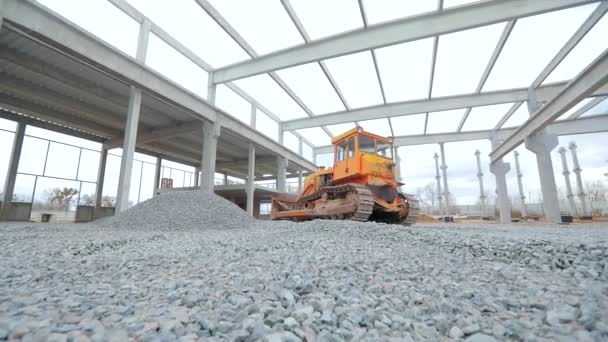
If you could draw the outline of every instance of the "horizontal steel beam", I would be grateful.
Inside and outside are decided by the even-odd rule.
[[[492,162],[496,161],[514,149],[528,137],[539,132],[560,116],[599,88],[608,83],[608,49],[607,49],[571,81],[568,85],[537,111],[523,124],[512,134],[492,151],[490,155]]]
[[[445,97],[439,97],[428,99],[409,101],[369,107],[348,111],[319,115],[313,118],[308,118],[285,121],[281,124],[283,130],[291,130],[358,121],[424,113],[489,105],[524,101],[528,100],[528,88],[519,88],[515,89]],[[536,95],[538,100],[545,102],[554,97],[567,83],[561,82],[537,88]],[[594,92],[595,96],[608,94],[608,85]]]
[[[423,135],[401,136],[394,137],[394,142],[395,146],[407,146],[442,143],[482,140],[490,139],[494,130],[485,130],[481,131],[459,132]],[[562,120],[553,123],[549,126],[552,132],[560,136],[569,135],[608,132],[608,113],[605,114],[583,118],[575,120]],[[508,128],[496,131],[498,139],[505,138],[516,131],[516,128]],[[333,145],[328,145],[315,148],[316,154],[322,154],[333,153]]]
[[[404,19],[381,24],[319,40],[310,43],[268,54],[252,60],[217,69],[214,78],[215,83],[221,83],[308,63],[358,52],[460,31],[511,20],[586,4],[594,2],[590,0],[497,0],[477,2],[473,4],[411,17]]]

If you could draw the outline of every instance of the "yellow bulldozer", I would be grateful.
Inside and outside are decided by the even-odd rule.
[[[354,128],[332,139],[334,151],[334,165],[330,168],[322,168],[305,178],[303,191],[300,195],[286,194],[279,194],[273,197],[271,215],[272,220],[286,220],[301,221],[317,219],[328,219],[382,222],[409,225],[415,224],[419,210],[418,201],[412,196],[400,192],[399,188],[403,183],[398,182],[396,175],[397,166],[393,157],[394,148],[391,139],[366,132],[359,128]]]

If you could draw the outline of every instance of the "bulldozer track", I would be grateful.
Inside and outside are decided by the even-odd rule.
[[[416,198],[412,195],[401,193],[399,194],[401,195],[407,199],[408,205],[408,214],[405,220],[404,220],[400,223],[405,226],[410,226],[416,223],[418,217],[420,212],[419,201],[415,199]]]
[[[345,184],[347,185],[333,186],[327,186],[321,189],[316,192],[299,199],[297,203],[298,205],[302,206],[307,202],[313,201],[319,199],[325,194],[336,194],[352,192],[358,194],[359,203],[355,212],[350,216],[346,218],[350,220],[363,222],[367,221],[372,213],[374,205],[373,195],[369,189],[362,185],[356,184]],[[327,216],[321,216],[318,218],[333,219],[341,219],[338,217],[333,217],[329,215]]]

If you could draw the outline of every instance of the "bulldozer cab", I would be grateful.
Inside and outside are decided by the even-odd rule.
[[[364,131],[358,128],[354,128],[333,139],[334,151],[334,180],[359,175],[363,173],[372,160],[376,164],[393,164],[393,146],[390,139],[370,133]],[[368,163],[362,163],[364,155]]]

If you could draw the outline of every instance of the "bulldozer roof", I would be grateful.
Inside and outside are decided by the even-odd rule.
[[[348,137],[352,135],[359,134],[374,138],[379,140],[386,141],[391,141],[390,137],[386,137],[374,134],[363,130],[363,129],[357,127],[349,130],[337,136],[332,139],[332,144],[336,144],[338,142],[343,140]]]

